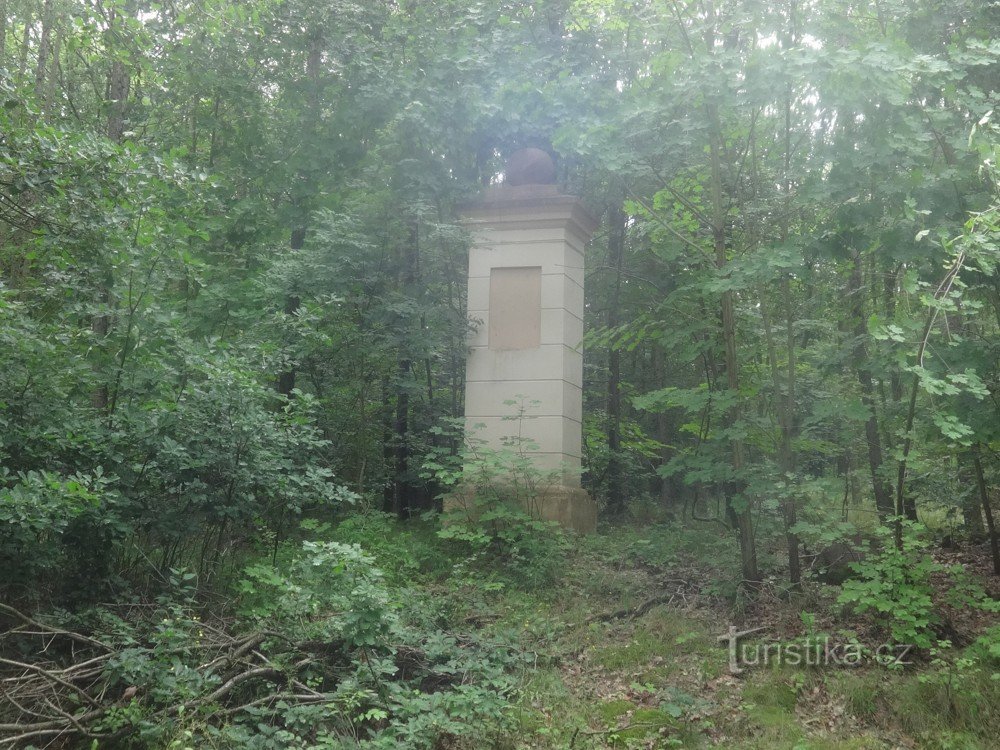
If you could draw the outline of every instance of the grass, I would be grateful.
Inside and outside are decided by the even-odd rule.
[[[994,671],[985,666],[971,665],[962,667],[964,655],[952,657],[953,664],[927,667],[915,674],[870,670],[864,672],[832,675],[828,680],[830,692],[842,699],[849,715],[868,724],[896,728],[904,734],[917,739],[921,747],[932,748],[984,748],[996,746],[996,739],[1000,734],[1000,693]]]
[[[664,607],[657,607],[637,622],[605,626],[588,634],[592,647],[590,659],[595,665],[606,670],[629,673],[638,681],[659,683],[687,674],[695,674],[698,678],[713,679],[721,675],[725,667],[724,661],[719,659],[718,645],[708,623],[684,613]]]
[[[988,748],[990,737],[1000,736],[997,683],[986,674],[968,675],[960,698],[945,683],[915,673],[895,674],[876,666],[860,668],[755,668],[739,679],[728,676],[726,650],[716,639],[728,625],[725,601],[659,605],[635,620],[625,617],[595,622],[595,615],[636,607],[651,596],[668,571],[680,570],[710,578],[727,574],[718,559],[720,541],[709,536],[702,544],[672,544],[683,537],[675,531],[656,529],[614,531],[608,535],[580,541],[555,595],[537,596],[531,592],[505,593],[506,617],[497,624],[511,625],[520,621],[528,640],[552,657],[550,663],[527,676],[518,709],[521,713],[519,748],[706,747],[716,746],[750,750],[884,750],[903,746],[925,748]],[[771,603],[788,610],[786,620],[797,621],[800,609],[816,609],[821,597]]]

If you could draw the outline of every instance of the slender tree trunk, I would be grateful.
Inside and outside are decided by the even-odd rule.
[[[408,516],[410,500],[408,476],[409,468],[409,447],[408,442],[409,420],[409,396],[408,385],[412,364],[411,359],[403,358],[398,363],[397,377],[398,381],[394,427],[394,472],[392,502],[392,510],[399,518],[404,519]]]
[[[742,474],[745,462],[745,448],[741,438],[733,437],[731,441],[731,461],[736,480],[729,484],[726,492],[727,508],[736,520],[739,538],[742,576],[745,582],[752,584],[760,581],[750,503],[747,497],[737,498],[743,485]],[[717,109],[714,103],[706,105],[710,129],[711,191],[712,209],[712,231],[716,268],[723,271],[728,264],[727,253],[726,208],[723,195],[722,174],[723,145],[721,127]],[[740,420],[741,410],[738,402],[739,384],[734,297],[732,290],[727,289],[721,295],[721,313],[727,386],[738,401],[727,416],[728,426],[733,426]]]
[[[916,412],[916,405],[920,382],[919,374],[914,371],[907,412],[902,449],[897,471],[896,492],[897,514],[906,516],[908,520],[917,521],[916,501],[912,492],[908,492],[906,486],[906,476],[909,456],[913,442],[913,429]],[[916,353],[916,368],[923,368],[924,357],[938,312],[937,307],[931,307],[927,314]],[[936,301],[947,296],[956,280],[963,266],[965,258],[964,253],[960,253],[935,291],[934,296]],[[901,546],[901,535],[897,532],[897,541]]]
[[[849,451],[846,455],[847,459],[847,468],[849,480],[851,501],[852,506],[858,508],[862,505],[862,494],[861,483],[855,468],[855,457],[853,451]]]
[[[7,0],[0,0],[0,69],[5,69],[6,40],[7,28]]]
[[[294,365],[290,366],[279,374],[276,389],[278,393],[287,398],[291,397],[296,384],[296,379],[297,373]],[[288,316],[293,316],[299,309],[301,302],[300,298],[297,294],[291,293],[286,298],[284,308],[284,313]],[[299,243],[297,248],[293,244],[291,249],[297,249],[302,246]]]
[[[984,531],[980,491],[978,487],[978,473],[975,469],[975,457],[972,450],[957,455],[957,471],[958,485],[963,488],[961,503],[963,518],[962,530],[969,539],[980,540],[984,537]]]
[[[973,459],[976,478],[984,515],[986,520],[989,535],[994,573],[1000,576],[1000,541],[999,541],[982,464],[980,446],[976,445],[973,449]]]
[[[656,415],[656,436],[661,445],[659,461],[659,467],[662,471],[671,459],[673,451],[669,444],[671,432],[670,427],[670,420],[666,411],[661,410]],[[654,343],[652,349],[653,371],[653,377],[652,390],[666,387],[667,377],[665,352],[660,344]],[[658,479],[658,492],[661,506],[668,508],[675,504],[675,500],[672,496],[669,478],[661,474]]]
[[[35,75],[35,97],[39,106],[43,106],[46,84],[47,67],[51,54],[51,40],[53,19],[53,0],[44,0],[41,17],[41,25]]]
[[[387,513],[395,513],[395,482],[390,480],[394,473],[395,460],[395,454],[393,442],[394,426],[394,420],[393,395],[390,378],[386,375],[382,380],[382,399],[384,406],[382,417],[382,435],[383,463],[385,478],[383,497],[383,511]]]
[[[885,276],[884,291],[885,299],[886,319],[891,322],[895,322],[896,300],[896,288],[901,267],[897,266]],[[898,369],[893,368],[890,373],[890,393],[892,402],[894,406],[902,401],[903,395],[903,383]]]
[[[784,396],[781,400],[780,427],[779,464],[788,484],[783,504],[783,510],[786,540],[789,562],[789,577],[791,585],[798,587],[801,577],[799,554],[799,539],[794,530],[797,522],[797,503],[794,488],[796,461],[793,445],[795,426],[796,378],[796,354],[792,292],[788,275],[784,274],[781,279],[780,288],[785,320],[786,367]],[[783,186],[783,204],[780,239],[783,244],[788,241],[791,200],[791,176],[790,172],[792,151],[791,134],[792,93],[790,87],[786,89],[784,113],[783,154],[782,182]],[[793,1],[789,7],[789,31],[785,45],[790,48],[796,44],[796,7]],[[772,367],[776,372],[777,366],[775,362]],[[774,388],[778,388],[777,377]]]
[[[612,343],[608,352],[607,406],[607,436],[609,456],[607,476],[608,512],[613,517],[621,516],[625,509],[625,479],[621,451],[621,350]],[[616,272],[606,318],[608,329],[618,328],[624,250],[625,218],[620,202],[616,202],[609,212],[609,263]]]
[[[218,137],[221,99],[221,92],[217,89],[213,98],[212,117],[212,124],[210,133],[209,148],[209,152],[207,164],[210,169],[214,168],[218,150]]]
[[[19,56],[18,69],[16,79],[18,86],[23,85],[27,70],[27,63],[30,44],[32,24],[32,16],[29,5],[24,17],[24,30],[19,51]]]
[[[792,422],[791,405],[788,398],[788,392],[794,388],[794,373],[786,371],[784,384],[780,372],[770,315],[766,300],[766,294],[762,294],[760,307],[764,326],[767,357],[773,386],[779,426],[778,464],[785,487],[782,507],[789,560],[789,580],[794,585],[799,584],[801,577],[799,559],[799,541],[797,536],[792,530],[796,522],[796,507],[792,494],[792,486],[794,470],[794,459],[791,442]],[[789,359],[793,357],[793,352],[789,351]],[[790,366],[794,366],[793,359]]]
[[[130,75],[124,63],[116,55],[111,61],[108,76],[107,99],[109,103],[106,131],[108,139],[118,144],[123,140],[125,116],[130,88]],[[103,343],[110,336],[111,324],[110,310],[95,315],[92,321],[91,328],[99,342]],[[108,382],[100,382],[92,394],[92,407],[101,412],[108,412],[110,398]],[[102,305],[110,307],[113,298],[112,291],[115,281],[110,269],[105,272],[105,277],[98,290],[98,297]],[[107,35],[110,44],[114,45],[113,52],[124,45],[115,24],[120,20],[116,15],[112,15]]]
[[[60,66],[60,56],[64,37],[65,27],[58,15],[55,20],[55,38],[51,48],[51,55],[43,93],[42,108],[43,115],[48,116],[52,114],[56,103],[56,94],[58,86],[58,80],[61,73]]]
[[[435,391],[435,387],[433,375],[433,369],[431,357],[427,356],[423,360],[428,409],[433,412],[435,399],[434,395]],[[425,314],[421,314],[420,319],[420,331],[427,331],[427,319]],[[436,435],[432,435],[432,439],[436,446]]]
[[[891,488],[882,474],[883,459],[882,444],[876,410],[874,383],[868,363],[868,355],[865,343],[867,332],[864,310],[862,275],[862,255],[855,251],[852,271],[849,282],[848,295],[851,302],[851,312],[854,323],[854,332],[853,364],[860,387],[862,402],[868,412],[865,428],[868,456],[876,507],[879,517],[883,521],[895,513]]]
[[[407,351],[410,336],[405,318],[399,319],[399,330],[401,354],[397,366],[396,408],[393,439],[394,449],[393,511],[401,519],[408,517],[417,492],[409,473],[410,451],[409,440],[410,418],[410,384],[413,362]],[[401,283],[403,294],[408,297],[413,296],[419,267],[419,234],[418,221],[414,218],[411,225],[408,241],[403,249]]]
[[[314,31],[310,39],[306,62],[306,78],[310,87],[309,104],[302,130],[308,134],[315,128],[319,118],[319,79],[324,39],[322,35]],[[305,187],[305,191],[298,201],[293,201],[293,215],[289,247],[292,251],[302,249],[307,233],[310,211],[312,183],[305,171],[298,173],[298,179]],[[291,396],[296,384],[296,371],[293,364],[279,374],[276,386],[277,392],[286,398]],[[286,296],[284,311],[287,316],[295,315],[301,304],[301,298],[293,288]],[[214,141],[215,135],[213,130],[213,142],[211,146],[214,150]],[[216,107],[219,100],[216,96]]]
[[[906,482],[906,475],[909,456],[912,444],[912,433],[915,416],[917,396],[919,391],[919,379],[914,375],[908,406],[901,459],[897,471],[896,496],[896,513],[900,516],[904,516],[911,521],[918,520],[915,499],[912,492],[907,491]]]
[[[780,463],[790,482],[796,471],[796,458],[793,445],[795,430],[796,360],[792,297],[789,279],[785,276],[781,283],[781,288],[785,311],[787,363],[782,413]],[[794,492],[789,492],[784,502],[785,530],[789,561],[789,572],[790,582],[796,586],[800,583],[801,575],[799,555],[799,539],[794,530],[797,522],[797,504]]]
[[[96,339],[102,347],[110,332],[110,315],[108,311],[104,311],[93,316],[91,322],[91,329]],[[109,388],[107,382],[98,382],[91,394],[91,403],[93,408],[99,412],[103,413],[107,411],[109,403]],[[98,301],[106,307],[110,305],[111,296],[110,292],[111,286],[110,274],[108,274],[98,291]],[[103,377],[98,367],[98,378]]]
[[[111,64],[108,89],[109,113],[107,125],[107,132],[108,138],[116,143],[121,143],[123,138],[125,121],[125,117],[130,87],[130,75],[123,61],[116,59]]]

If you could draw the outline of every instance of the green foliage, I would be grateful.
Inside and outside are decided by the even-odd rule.
[[[329,644],[349,661],[330,700],[338,718],[332,720],[325,710],[286,710],[280,718],[290,735],[273,734],[273,742],[299,742],[318,730],[319,746],[341,746],[344,720],[356,735],[361,732],[361,747],[429,747],[445,736],[476,738],[505,721],[506,695],[513,685],[507,671],[520,661],[516,653],[480,642],[475,636],[458,636],[442,631],[416,591],[387,586],[382,572],[372,564],[374,559],[352,544],[304,542],[301,555],[292,561],[286,573],[263,564],[250,567],[240,589],[246,615],[260,628],[280,632],[282,637]],[[240,741],[253,723],[226,728],[227,742]],[[265,744],[260,747],[289,746]]]
[[[93,625],[131,640],[117,679],[149,682],[149,693],[108,713],[107,730],[141,725],[147,745],[276,747],[487,742],[469,726],[503,724],[510,664],[464,633],[435,638],[446,619],[406,586],[439,585],[475,599],[560,586],[571,546],[659,571],[697,563],[702,593],[737,600],[751,566],[775,583],[799,544],[816,551],[902,511],[954,536],[983,534],[979,506],[998,489],[1000,337],[997,80],[1000,61],[996,8],[980,2],[881,4],[871,12],[840,0],[785,4],[746,0],[702,6],[601,0],[401,3],[229,0],[152,3],[6,0],[0,16],[0,599],[33,606],[146,605],[169,589],[154,618]],[[625,549],[568,537],[539,518],[538,501],[552,477],[533,466],[529,405],[522,404],[500,451],[465,436],[461,400],[469,323],[465,309],[467,232],[459,206],[499,178],[505,156],[528,144],[557,156],[560,192],[579,196],[604,225],[586,245],[583,485],[642,523]],[[335,658],[308,675],[332,695],[324,706],[261,703],[230,721],[185,704],[218,690],[221,671],[204,668],[195,599],[239,630],[259,627],[336,641]],[[946,574],[951,606],[984,606],[975,582],[929,563],[919,533],[907,525],[901,550],[886,536],[843,590],[842,601],[876,617],[892,637],[934,647],[930,583]],[[923,687],[929,705],[959,707],[966,682],[984,694],[978,669],[954,661]],[[431,513],[441,490],[468,501],[442,519]],[[237,619],[224,602],[235,579],[246,613]],[[288,655],[277,636],[261,646],[270,659]],[[965,458],[981,457],[982,493]],[[812,742],[776,733],[759,742]],[[743,576],[736,572],[736,535],[742,543]],[[278,684],[246,689],[257,700]]]
[[[395,620],[381,570],[374,566],[374,560],[357,546],[328,542],[306,542],[286,574],[264,563],[249,566],[239,588],[244,603],[242,609],[244,616],[260,622],[263,628],[274,630],[294,639],[312,638],[344,643],[349,648],[371,647],[382,642]]]
[[[446,576],[450,571],[454,561],[444,548],[437,534],[440,528],[440,519],[436,513],[430,513],[424,518],[403,523],[390,514],[370,509],[359,510],[353,507],[333,526],[303,520],[302,527],[309,530],[316,536],[359,546],[374,557],[379,568],[383,570],[392,582],[402,585],[426,578],[435,579]]]
[[[978,608],[994,612],[998,607],[979,586],[970,581],[964,569],[959,566],[949,567],[936,563],[926,551],[929,545],[924,527],[916,523],[898,520],[899,530],[886,526],[876,529],[877,543],[862,561],[850,564],[857,576],[846,581],[838,598],[839,603],[852,605],[859,613],[872,613],[889,634],[893,643],[913,645],[921,649],[930,649],[936,645],[932,627],[938,622],[931,578],[933,574],[946,574],[949,584],[946,596],[951,606],[958,608]]]
[[[539,519],[539,504],[550,487],[558,484],[559,472],[545,472],[537,468],[531,455],[538,447],[530,438],[517,434],[503,440],[504,446],[498,450],[489,447],[485,440],[469,437],[467,450],[457,455],[448,455],[443,451],[424,463],[423,470],[452,492],[444,497],[453,507],[442,516],[443,526],[437,536],[456,545],[463,557],[462,568],[487,577],[496,588],[511,585],[533,588],[552,584],[558,579],[568,546],[565,532],[558,524]],[[517,415],[510,420],[519,434],[525,417],[523,405]]]
[[[276,406],[272,392],[248,371],[245,360],[227,356],[210,356],[197,352],[187,359],[184,390],[173,400],[149,404],[136,431],[143,437],[140,443],[122,447],[135,470],[127,472],[138,496],[131,507],[138,527],[155,543],[195,537],[197,528],[227,527],[232,535],[247,535],[267,529],[286,533],[304,511],[331,510],[342,502],[352,500],[352,495],[332,481],[332,472],[323,456],[332,444],[322,437],[315,424],[315,402],[307,395]]]
[[[845,581],[838,601],[842,604],[851,604],[861,613],[874,613],[879,623],[885,626],[893,643],[912,645],[922,649],[930,648],[934,642],[931,630],[935,618],[930,576],[940,568],[925,551],[929,544],[920,535],[922,528],[913,523],[900,520],[901,534],[901,545],[896,545],[895,532],[891,527],[882,526],[877,530],[878,548],[869,553],[864,560],[851,564],[858,577]]]
[[[995,651],[996,635],[994,627],[963,651],[946,642],[936,643],[929,652],[930,665],[913,679],[905,680],[900,678],[886,685],[874,686],[867,684],[861,689],[869,694],[870,711],[880,711],[879,721],[891,720],[907,732],[918,738],[923,746],[937,748],[977,748],[990,746],[1000,726],[1000,702],[997,689],[997,664]]]
[[[437,533],[440,538],[457,545],[462,559],[460,567],[471,574],[485,577],[487,587],[502,588],[506,585],[531,589],[553,585],[560,577],[569,545],[566,533],[558,524],[536,519],[518,507],[493,498],[478,502],[475,498],[462,509],[443,517],[444,527]]]
[[[239,587],[241,618],[232,623],[204,622],[198,612],[193,573],[176,570],[149,618],[126,619],[99,612],[83,613],[77,620],[89,621],[95,635],[118,649],[101,676],[111,692],[141,685],[130,702],[111,706],[98,722],[101,731],[120,730],[146,744],[161,746],[238,746],[273,749],[295,747],[430,748],[450,737],[474,741],[507,724],[508,697],[514,686],[512,672],[523,660],[511,643],[444,631],[425,597],[414,590],[389,586],[371,558],[355,546],[329,542],[306,542],[287,566],[278,568],[262,563],[251,565]],[[266,681],[252,680],[254,672],[226,652],[228,648],[253,657]],[[232,691],[234,673],[244,686]],[[279,699],[267,700],[269,691],[276,691]],[[281,689],[295,679],[295,690]],[[318,696],[302,702],[303,694]]]
[[[92,475],[75,474],[66,478],[50,472],[22,472],[14,477],[0,468],[0,549],[0,563],[5,571],[5,584],[22,596],[30,592],[34,596],[41,594],[40,587],[52,586],[60,577],[92,575],[95,562],[101,559],[95,548],[103,540],[114,540],[122,534],[123,525],[117,512],[114,493],[108,488],[111,483],[99,470]]]
[[[950,642],[941,640],[930,650],[931,668],[926,672],[918,676],[918,680],[927,692],[927,698],[941,706],[950,716],[961,719],[962,723],[972,727],[980,724],[980,711],[988,718],[992,712],[1000,709],[998,705],[991,705],[993,698],[992,694],[997,678],[997,651],[996,629],[994,628],[963,653],[955,653]]]

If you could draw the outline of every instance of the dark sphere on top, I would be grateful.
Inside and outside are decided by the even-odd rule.
[[[513,153],[508,160],[505,171],[505,184],[512,186],[555,184],[556,179],[556,171],[554,162],[551,156],[543,150],[536,148],[524,148]]]

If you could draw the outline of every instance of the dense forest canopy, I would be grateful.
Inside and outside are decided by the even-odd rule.
[[[519,147],[540,147],[555,156],[561,190],[581,197],[602,225],[587,248],[583,485],[598,499],[606,523],[671,524],[719,533],[732,592],[761,591],[768,581],[800,587],[818,550],[883,528],[901,555],[918,535],[991,541],[994,568],[1000,573],[994,515],[1000,493],[1000,172],[1000,11],[995,3],[974,1],[544,0],[539,2],[284,0],[0,0],[0,599],[26,612],[153,596],[170,582],[195,580],[198,592],[227,589],[251,560],[275,562],[310,529],[391,514],[416,526],[462,473],[467,234],[459,206],[502,177],[504,159]],[[366,647],[388,621],[373,572],[364,579],[371,613],[345,642]],[[406,712],[379,707],[354,729],[374,736]],[[257,569],[249,580],[281,590],[284,584]]]

